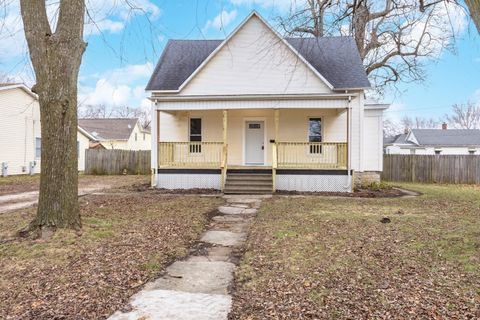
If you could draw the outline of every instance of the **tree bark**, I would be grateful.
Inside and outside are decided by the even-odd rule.
[[[83,40],[83,29],[85,9],[85,0],[60,0],[58,19],[56,30],[52,33],[48,19],[44,0],[21,0],[21,13],[30,55],[36,78],[36,83],[32,89],[39,97],[41,128],[41,168],[39,201],[36,218],[31,222],[31,229],[44,229],[67,228],[79,229],[81,225],[78,197],[78,165],[77,142],[77,86],[79,69],[86,44]]]
[[[472,19],[473,20],[478,32],[480,33],[480,0],[465,0],[465,2],[467,6],[469,9],[470,15]]]

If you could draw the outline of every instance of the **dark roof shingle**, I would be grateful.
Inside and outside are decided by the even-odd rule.
[[[449,129],[445,130],[439,129],[413,129],[412,132],[420,145],[425,146],[480,146],[480,129]]]
[[[103,119],[78,119],[78,125],[90,134],[99,140],[128,140],[138,121],[138,118],[107,118]]]
[[[323,37],[321,38],[286,38],[287,42],[315,69],[336,89],[366,88],[371,87],[353,38],[349,37]],[[214,50],[221,44],[224,40],[169,40],[145,90],[177,90]]]

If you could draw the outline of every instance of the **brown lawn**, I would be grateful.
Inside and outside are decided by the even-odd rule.
[[[118,187],[131,185],[135,183],[149,183],[150,180],[150,176],[134,175],[108,176],[101,176],[87,175],[79,174],[79,188],[95,187],[99,185],[107,187]],[[15,175],[17,176],[0,177],[0,195],[19,193],[22,192],[37,191],[39,187],[40,175],[35,175],[31,176],[27,175]]]
[[[405,187],[422,192],[423,196],[406,199],[362,199],[317,197],[295,198],[278,197],[265,201],[253,225],[246,249],[246,253],[236,274],[236,289],[232,319],[469,319],[480,318],[480,188],[468,186],[424,185],[406,185]],[[380,223],[383,216],[389,216],[392,223]]]
[[[15,231],[28,224],[34,212],[33,208],[0,215],[0,319],[104,319],[125,305],[131,295],[138,291],[145,282],[158,276],[170,261],[187,253],[187,248],[195,242],[207,222],[209,213],[219,205],[221,199],[210,197],[177,197],[161,195],[154,191],[136,192],[123,188],[119,194],[91,195],[80,198],[83,221],[83,233],[78,235],[70,231],[59,231],[48,241],[11,238]]]

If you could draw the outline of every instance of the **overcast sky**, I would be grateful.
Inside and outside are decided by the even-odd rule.
[[[86,25],[86,39],[89,44],[82,63],[79,86],[80,102],[86,104],[110,104],[148,107],[144,89],[151,73],[168,39],[222,39],[230,32],[254,9],[258,11],[275,26],[275,18],[288,12],[291,0],[133,0],[144,9],[144,14],[135,15],[119,0],[87,0],[91,15],[95,21]],[[449,111],[452,104],[473,101],[480,102],[480,39],[470,21],[464,17],[454,17],[461,26],[461,32],[455,41],[457,49],[455,53],[444,52],[437,63],[428,64],[425,83],[401,84],[398,92],[389,92],[383,100],[393,105],[385,115],[393,119],[400,119],[403,115],[431,117],[440,117]],[[17,0],[6,0],[11,2],[6,12],[0,13],[0,18],[7,22],[0,27],[0,71],[30,84],[34,82],[27,54]],[[55,8],[51,4],[52,17]]]

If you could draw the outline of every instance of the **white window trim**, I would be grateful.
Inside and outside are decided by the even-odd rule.
[[[34,158],[37,159],[41,159],[41,150],[42,150],[41,145],[41,139],[42,141],[41,137],[35,137],[35,143]],[[38,157],[37,154],[37,139],[39,139],[40,141],[40,154]]]
[[[306,133],[307,137],[306,139],[307,143],[310,143],[310,126],[309,128],[310,123],[310,119],[314,118],[318,118],[320,119],[321,127],[321,135],[322,141],[320,142],[324,142],[324,127],[325,121],[324,123],[325,116],[319,115],[315,116],[308,116],[307,119],[307,128]],[[307,151],[307,157],[321,157],[323,154],[323,150],[319,153],[312,153],[310,152],[310,148],[308,148]]]
[[[188,119],[187,140],[189,143],[195,142],[199,142],[200,144],[203,142],[204,134],[204,121],[202,116],[189,116]],[[201,141],[190,141],[191,131],[191,119],[200,119],[201,123],[201,134],[200,132]],[[190,149],[190,144],[189,144],[188,148],[189,156],[199,156],[203,155],[203,149],[202,147],[200,152],[191,152]]]

